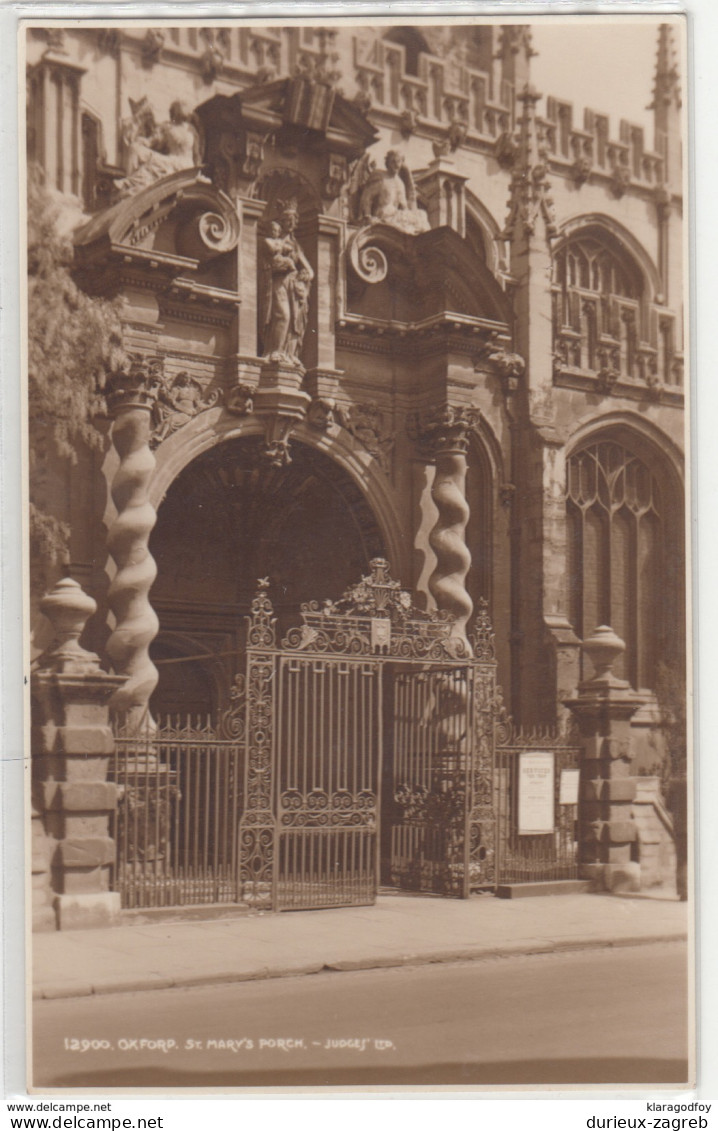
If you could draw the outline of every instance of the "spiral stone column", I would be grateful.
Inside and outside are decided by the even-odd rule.
[[[412,418],[410,428],[426,455],[436,464],[431,494],[438,513],[436,522],[428,538],[436,557],[436,564],[427,584],[439,610],[450,613],[454,621],[451,635],[457,655],[471,655],[471,649],[465,628],[473,610],[473,604],[465,585],[472,558],[466,544],[465,533],[470,513],[466,498],[468,433],[478,420],[479,411],[469,407],[458,408],[447,406],[439,411]]]
[[[108,394],[108,407],[113,418],[112,439],[120,461],[111,486],[111,494],[118,513],[108,533],[108,549],[118,568],[107,595],[116,623],[106,647],[116,673],[128,677],[114,695],[110,705],[113,713],[124,715],[127,725],[138,730],[149,723],[148,701],[158,681],[158,673],[149,656],[149,646],[159,630],[159,621],[147,597],[156,576],[156,566],[149,550],[149,537],[156,521],[156,513],[148,498],[148,488],[155,466],[155,458],[150,448],[151,416],[161,375],[161,363],[154,359],[133,358],[127,371],[113,381]]]

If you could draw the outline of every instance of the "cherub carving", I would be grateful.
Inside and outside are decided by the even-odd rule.
[[[169,120],[157,125],[153,111],[146,97],[136,102],[130,99],[132,117],[122,122],[122,136],[125,148],[127,177],[115,182],[120,195],[131,195],[169,174],[199,165],[201,160],[200,134],[195,116],[182,101],[172,102]]]
[[[378,170],[367,162],[358,172],[365,178],[359,195],[358,218],[370,222],[380,222],[389,224],[411,234],[415,234],[428,230],[430,225],[426,213],[417,207],[416,191],[412,175],[405,163],[402,155],[397,150],[389,150],[385,157],[385,171]]]

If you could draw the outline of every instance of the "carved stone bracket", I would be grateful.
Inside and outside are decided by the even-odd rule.
[[[489,343],[483,351],[482,359],[489,363],[493,369],[500,378],[505,396],[511,396],[516,392],[525,371],[525,359],[519,354],[508,351],[504,346],[496,343]]]
[[[588,181],[592,171],[593,167],[591,160],[585,156],[578,156],[571,167],[571,173],[574,183],[579,187]]]
[[[264,458],[269,465],[275,467],[284,467],[291,463],[290,440],[291,433],[295,425],[295,421],[279,417],[272,417],[267,424],[265,434],[265,441]]]
[[[104,28],[97,31],[97,41],[100,51],[115,58],[119,52],[122,42],[122,30],[115,28]]]
[[[207,83],[211,83],[223,72],[225,61],[225,54],[220,43],[220,38],[223,34],[222,30],[217,31],[211,28],[203,28],[200,33],[206,44],[206,48],[200,59],[200,68],[203,80]]]
[[[657,211],[659,221],[664,221],[670,215],[671,203],[671,193],[668,185],[663,183],[656,186],[653,192],[653,196]]]
[[[141,44],[141,49],[142,61],[145,66],[150,67],[159,62],[164,48],[165,40],[165,32],[160,28],[149,28]]]
[[[400,132],[404,138],[410,137],[416,130],[418,123],[418,114],[416,110],[408,108],[402,112],[400,119]]]
[[[307,412],[307,423],[317,431],[326,432],[339,422],[336,402],[331,398],[317,396],[313,398]]]
[[[611,179],[611,188],[614,195],[619,199],[624,195],[630,185],[631,179],[631,173],[630,168],[626,165],[620,164],[616,164],[613,169]]]
[[[600,392],[604,394],[610,394],[620,378],[620,370],[614,366],[610,360],[606,358],[597,372],[597,387]]]
[[[241,416],[249,415],[253,412],[254,402],[254,396],[257,388],[244,383],[238,383],[230,389],[225,398],[225,407],[230,413]]]

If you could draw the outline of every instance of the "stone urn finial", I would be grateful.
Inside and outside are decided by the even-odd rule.
[[[613,667],[620,655],[625,652],[626,644],[609,626],[601,625],[587,638],[583,642],[582,648],[594,667],[594,677],[588,682],[592,684],[601,683],[611,687],[624,688],[629,686],[626,681],[618,679],[613,672]]]
[[[80,585],[70,577],[59,581],[50,593],[43,597],[38,606],[51,623],[54,631],[53,642],[38,660],[38,670],[52,670],[59,673],[84,674],[99,669],[99,659],[97,655],[86,650],[78,642],[89,618],[97,609],[97,602],[84,592]]]

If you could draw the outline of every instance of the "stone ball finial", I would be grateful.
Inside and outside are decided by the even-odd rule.
[[[592,682],[604,682],[616,686],[626,686],[625,681],[621,681],[613,674],[613,667],[619,657],[626,649],[626,644],[613,630],[610,626],[601,625],[588,637],[583,641],[582,648],[594,667],[594,674]]]
[[[70,578],[64,578],[57,583],[50,593],[43,597],[39,604],[40,609],[50,622],[54,631],[53,641],[37,662],[40,669],[51,669],[61,672],[74,672],[80,674],[99,668],[99,657],[81,647],[79,639],[89,618],[97,609],[97,602],[86,593],[76,581]]]

